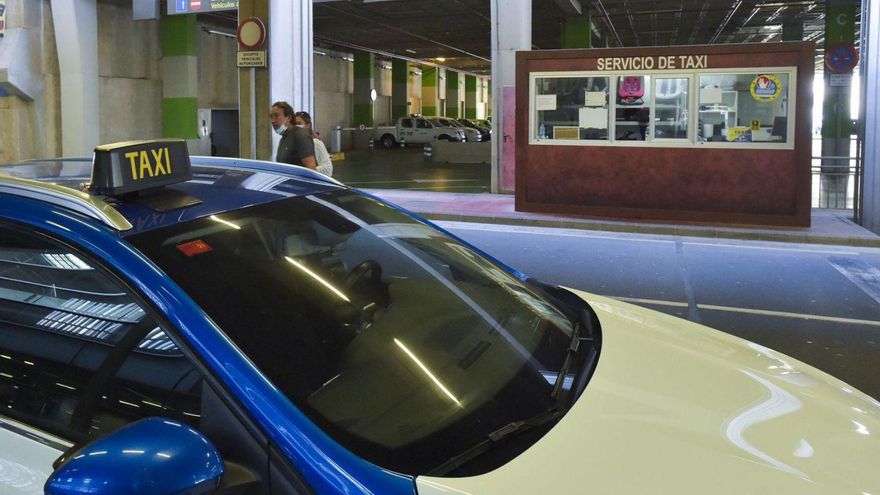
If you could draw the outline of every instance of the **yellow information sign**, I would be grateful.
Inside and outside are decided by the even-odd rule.
[[[261,51],[241,51],[237,52],[237,66],[241,68],[260,67],[266,67],[266,50]]]

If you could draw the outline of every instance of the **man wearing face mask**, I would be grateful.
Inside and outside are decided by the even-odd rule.
[[[281,137],[276,156],[277,162],[303,166],[313,169],[317,168],[313,141],[306,131],[293,125],[292,120],[294,113],[292,107],[286,102],[280,101],[273,104],[270,111],[270,121],[273,128]]]

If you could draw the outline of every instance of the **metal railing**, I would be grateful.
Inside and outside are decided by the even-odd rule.
[[[811,161],[811,183],[812,187],[811,204],[812,208],[845,209],[853,209],[855,218],[859,216],[859,209],[862,181],[862,165],[861,148],[854,138],[850,156],[837,156],[813,155]]]

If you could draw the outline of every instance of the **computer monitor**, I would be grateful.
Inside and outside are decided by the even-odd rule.
[[[775,117],[774,120],[771,132],[771,136],[786,138],[787,136],[787,117]]]

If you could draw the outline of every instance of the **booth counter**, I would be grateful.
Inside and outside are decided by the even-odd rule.
[[[516,134],[516,209],[522,211],[564,213],[613,218],[789,226],[808,226],[810,221],[810,180],[812,83],[814,75],[814,47],[811,42],[641,48],[526,51],[517,53]]]

